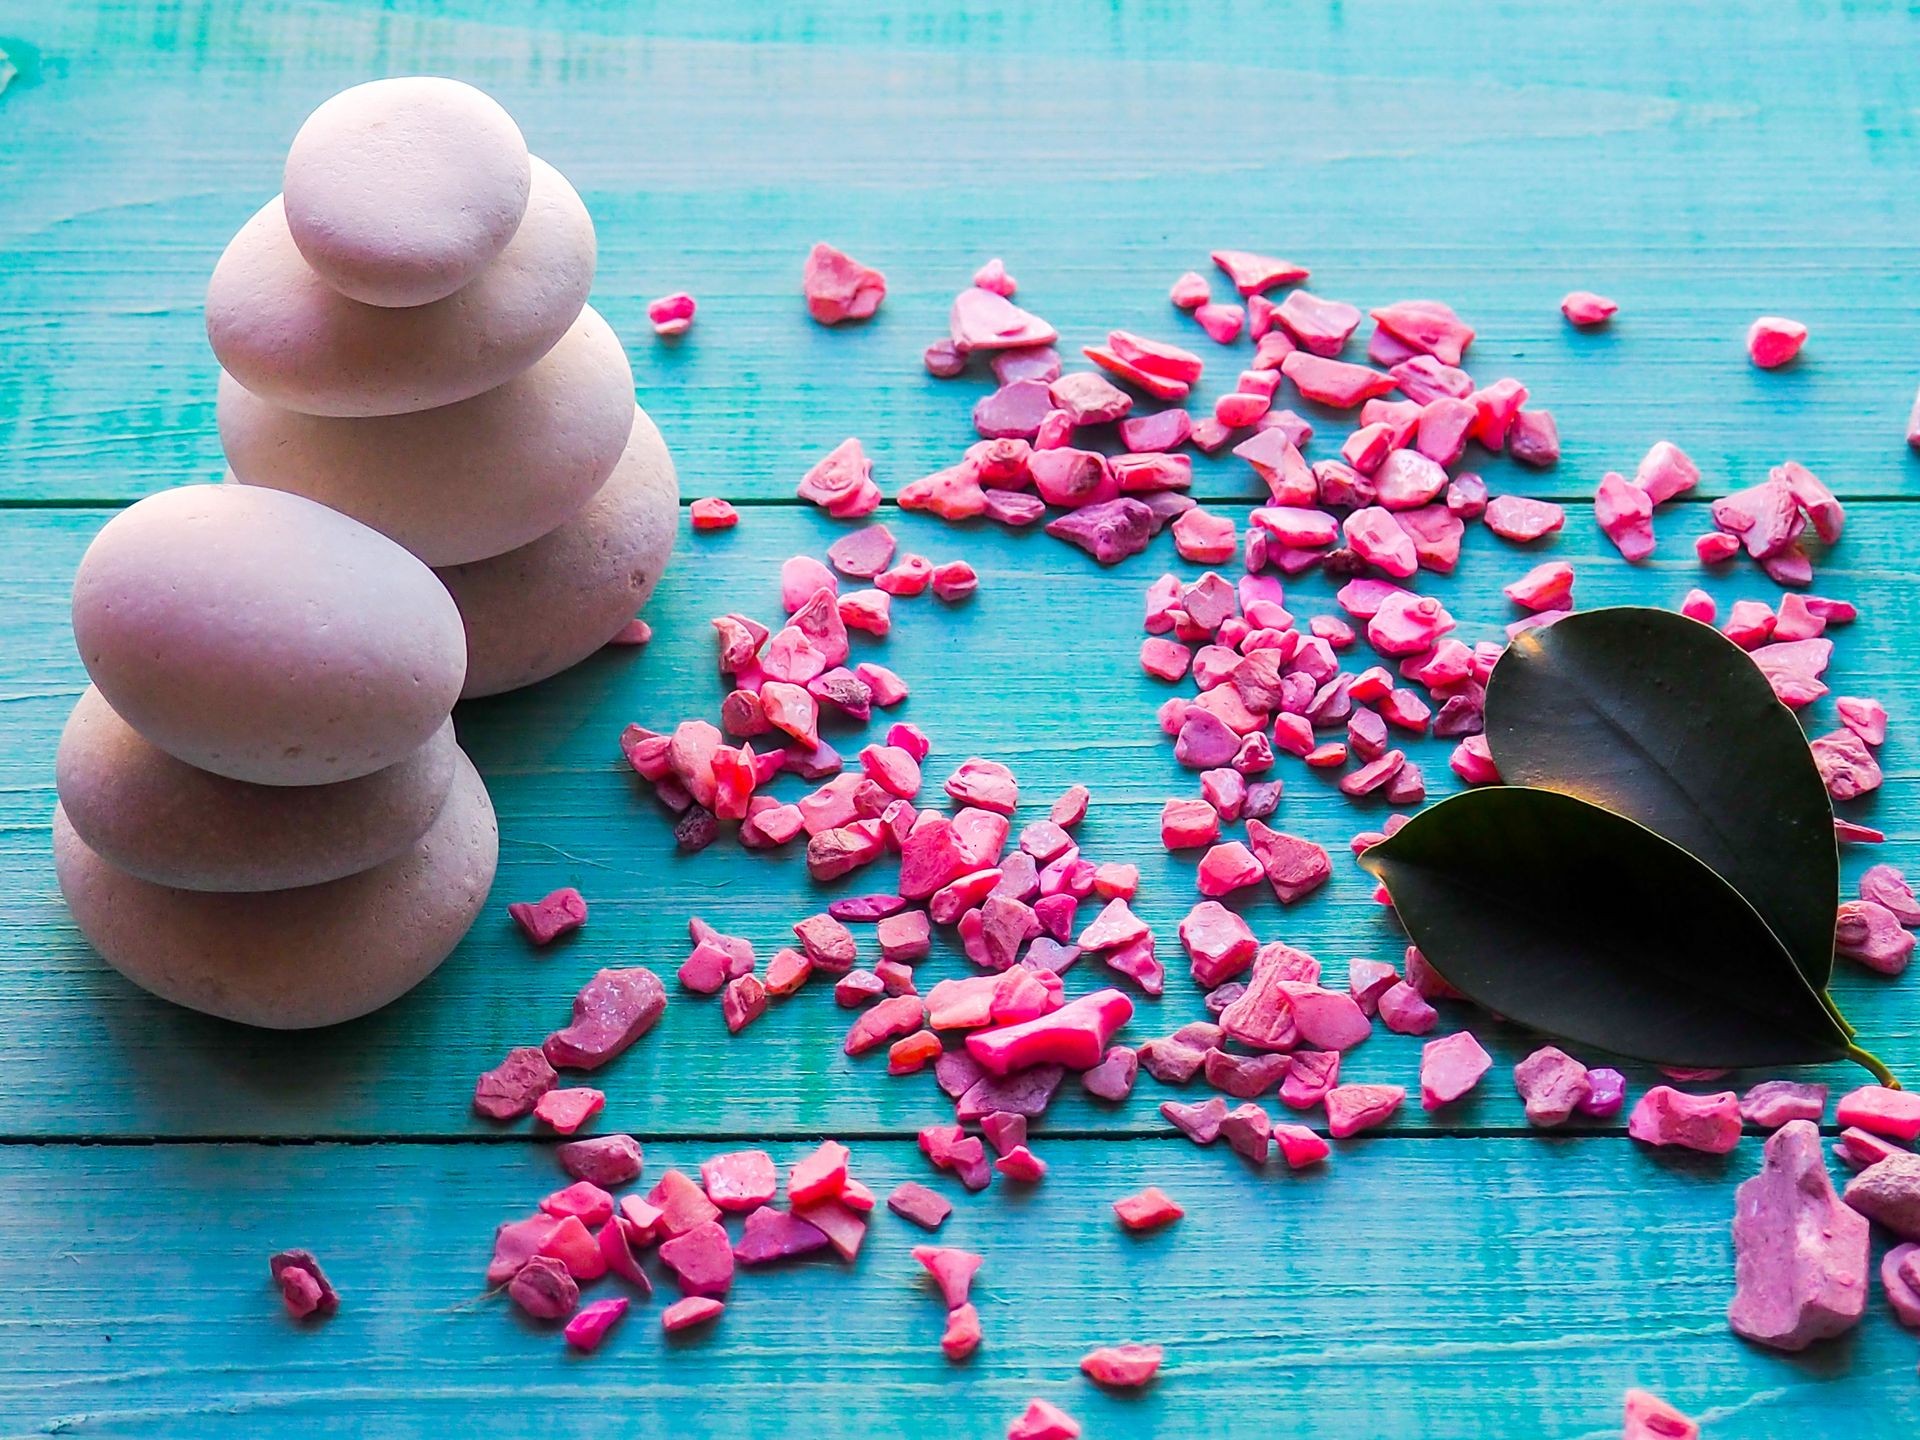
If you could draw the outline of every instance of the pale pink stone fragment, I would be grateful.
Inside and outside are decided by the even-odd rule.
[[[1519,579],[1504,587],[1503,592],[1508,598],[1530,610],[1537,611],[1568,608],[1571,602],[1574,573],[1572,565],[1559,561],[1549,561],[1536,566]]]
[[[1437,1022],[1437,1010],[1403,981],[1392,986],[1380,996],[1377,1009],[1380,1020],[1391,1032],[1418,1036],[1429,1033]]]
[[[1243,306],[1210,301],[1197,307],[1191,312],[1195,321],[1215,344],[1230,345],[1236,340],[1244,328],[1246,313]]]
[[[1697,1424],[1672,1406],[1643,1390],[1629,1388],[1625,1397],[1625,1413],[1622,1440],[1698,1440],[1700,1432]]]
[[[1196,882],[1200,893],[1207,896],[1224,895],[1258,882],[1264,873],[1261,863],[1245,845],[1236,840],[1210,847],[1197,868]],[[1086,938],[1083,934],[1081,941],[1082,948],[1087,950]]]
[[[1789,484],[1783,475],[1712,501],[1711,515],[1716,528],[1737,536],[1753,558],[1764,559],[1780,555],[1794,545],[1808,523]]]
[[[973,286],[958,293],[950,312],[949,323],[952,340],[964,351],[985,351],[1051,345],[1058,337],[1053,326],[991,290]]]
[[[1224,273],[1242,296],[1251,296],[1282,285],[1299,284],[1310,277],[1307,268],[1286,260],[1240,250],[1214,250],[1209,256]]]
[[[1367,638],[1376,649],[1388,656],[1418,655],[1429,651],[1456,626],[1456,621],[1437,598],[1399,591],[1385,597],[1367,624]]]
[[[1391,375],[1364,366],[1295,351],[1282,361],[1281,370],[1305,398],[1338,409],[1354,409],[1366,400],[1388,393],[1396,386]]]
[[[1564,510],[1557,503],[1505,494],[1488,501],[1483,517],[1487,526],[1502,538],[1519,543],[1527,543],[1559,530],[1564,523]]]
[[[1743,1122],[1768,1129],[1777,1129],[1789,1121],[1798,1119],[1820,1121],[1824,1115],[1828,1091],[1826,1085],[1780,1080],[1759,1082],[1742,1094],[1739,1101],[1739,1111]]]
[[[803,271],[803,289],[809,313],[819,324],[832,326],[851,319],[867,319],[876,312],[886,293],[885,277],[881,272],[854,260],[843,252],[823,243],[816,243],[809,253]]]
[[[1418,568],[1418,557],[1412,540],[1395,520],[1392,513],[1380,507],[1370,506],[1356,510],[1347,517],[1343,527],[1346,543],[1360,559],[1397,578],[1411,577]]]
[[[1881,1272],[1882,1285],[1890,1305],[1899,1321],[1908,1328],[1920,1330],[1920,1244],[1911,1241],[1891,1247],[1882,1261]]]
[[[1866,1219],[1839,1201],[1826,1172],[1816,1125],[1797,1119],[1767,1139],[1761,1172],[1738,1187],[1733,1225],[1737,1291],[1728,1311],[1731,1328],[1746,1339],[1780,1350],[1794,1351],[1851,1329],[1863,1315],[1868,1292],[1869,1227]]]
[[[575,995],[570,1025],[548,1036],[542,1047],[548,1061],[557,1068],[593,1069],[617,1056],[653,1027],[666,1007],[666,995],[657,975],[643,967],[601,970]]]
[[[662,1329],[670,1334],[712,1321],[725,1311],[725,1303],[719,1299],[703,1296],[688,1296],[665,1308],[661,1314]]]
[[[1292,337],[1300,347],[1316,355],[1330,357],[1337,355],[1360,323],[1362,313],[1352,305],[1315,296],[1305,290],[1295,290],[1273,311],[1273,317]]]
[[[1277,898],[1284,904],[1291,905],[1316,890],[1331,877],[1331,861],[1324,847],[1301,837],[1274,831],[1257,818],[1247,820],[1248,844]]]
[[[1801,708],[1826,694],[1828,688],[1820,679],[1831,659],[1832,641],[1822,637],[1810,640],[1763,645],[1752,652],[1754,661],[1766,675],[1777,697],[1791,708]]]
[[[1171,288],[1169,298],[1175,306],[1182,309],[1191,310],[1207,302],[1210,297],[1208,283],[1205,277],[1196,272],[1190,271],[1180,275]]]
[[[1577,290],[1568,293],[1560,303],[1561,312],[1568,321],[1577,327],[1588,328],[1606,324],[1619,310],[1615,301],[1590,291]]]
[[[1629,562],[1636,563],[1649,557],[1655,546],[1652,512],[1653,501],[1648,493],[1615,473],[1609,472],[1604,475],[1596,492],[1594,504],[1595,518],[1601,529]]]
[[[1739,1141],[1742,1123],[1738,1098],[1732,1090],[1696,1097],[1663,1085],[1653,1087],[1637,1102],[1629,1118],[1628,1133],[1632,1138],[1653,1146],[1679,1146],[1708,1153],[1722,1154],[1731,1151]]]
[[[1190,959],[1195,983],[1210,989],[1243,972],[1252,962],[1258,947],[1254,934],[1243,917],[1212,900],[1206,900],[1197,904],[1180,923],[1178,933]]]
[[[1492,1058],[1470,1032],[1461,1031],[1426,1043],[1423,1047],[1420,1072],[1422,1108],[1431,1111],[1458,1100],[1474,1089],[1492,1066]]]
[[[1536,468],[1546,468],[1557,464],[1560,457],[1560,441],[1557,425],[1551,412],[1539,409],[1522,409],[1514,416],[1507,433],[1507,450],[1515,461]]]
[[[1896,975],[1904,971],[1915,948],[1915,936],[1903,926],[1893,911],[1872,900],[1843,901],[1836,916],[1835,952],[1881,974]]]
[[[1810,744],[1814,760],[1829,793],[1836,800],[1851,800],[1879,788],[1883,778],[1881,769],[1872,751],[1853,730],[1843,728],[1815,738]]]
[[[1325,1095],[1329,1134],[1334,1138],[1346,1138],[1384,1123],[1398,1110],[1405,1098],[1405,1087],[1380,1084],[1349,1084],[1332,1087]]]
[[[1669,441],[1662,440],[1654,444],[1640,462],[1633,478],[1636,485],[1646,492],[1652,504],[1656,505],[1694,488],[1701,476],[1698,467],[1680,448]]]
[[[1717,531],[1697,536],[1694,545],[1697,558],[1704,564],[1719,564],[1729,560],[1739,553],[1741,546],[1739,538],[1731,533]]]
[[[1143,1387],[1155,1377],[1162,1362],[1164,1353],[1161,1345],[1130,1343],[1098,1348],[1081,1357],[1080,1368],[1089,1378],[1100,1384],[1114,1388],[1130,1389]]]
[[[1713,624],[1717,616],[1717,604],[1713,597],[1700,589],[1689,589],[1680,608],[1680,613],[1692,619],[1709,625]]]
[[[1908,926],[1920,926],[1920,903],[1902,871],[1891,865],[1879,864],[1871,867],[1861,875],[1858,887],[1859,898],[1879,904],[1894,914],[1901,924]]]
[[[1787,318],[1762,315],[1749,326],[1746,343],[1748,354],[1753,364],[1760,368],[1771,369],[1784,365],[1796,357],[1807,339],[1808,331],[1804,324]]]
[[[1449,306],[1437,301],[1416,300],[1400,302],[1372,310],[1370,314],[1380,328],[1414,351],[1431,355],[1445,365],[1459,366],[1464,351],[1474,339],[1474,331],[1461,320]]]
[[[1282,1157],[1290,1169],[1299,1169],[1325,1160],[1331,1152],[1326,1140],[1306,1126],[1288,1123],[1277,1123],[1272,1126],[1272,1138]]]
[[[1848,1182],[1843,1198],[1848,1207],[1888,1230],[1903,1241],[1920,1242],[1920,1154],[1900,1150],[1875,1161]]]
[[[1535,1051],[1514,1067],[1514,1084],[1523,1101],[1529,1123],[1548,1128],[1565,1124],[1591,1089],[1587,1068],[1555,1046],[1545,1046]]]
[[[535,946],[545,946],[560,936],[579,929],[587,920],[587,903],[576,888],[566,887],[553,892],[537,902],[513,902],[507,908],[509,915]]]

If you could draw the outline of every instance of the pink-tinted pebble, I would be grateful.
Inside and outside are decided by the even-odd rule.
[[[1798,355],[1808,336],[1807,326],[1799,322],[1777,316],[1762,316],[1753,322],[1747,333],[1746,345],[1750,360],[1759,368],[1772,369],[1786,364]]]
[[[1098,1348],[1083,1356],[1080,1362],[1081,1371],[1099,1384],[1115,1388],[1138,1388],[1146,1385],[1155,1377],[1163,1361],[1164,1353],[1161,1345],[1130,1343]]]
[[[1426,1043],[1423,1047],[1420,1071],[1422,1108],[1431,1111],[1458,1100],[1473,1090],[1491,1067],[1491,1057],[1470,1032],[1461,1031]]]
[[[598,1348],[608,1333],[627,1313],[629,1302],[625,1297],[613,1297],[591,1302],[572,1317],[564,1328],[564,1336],[568,1345],[577,1350],[590,1353]]]
[[[525,1046],[512,1049],[499,1066],[482,1074],[476,1082],[473,1104],[475,1111],[494,1120],[514,1119],[532,1112],[536,1103],[557,1082],[557,1075],[540,1047]]]
[[[717,497],[704,497],[694,500],[689,507],[689,515],[692,528],[697,531],[708,531],[732,528],[738,524],[739,516],[734,506],[725,500]]]
[[[716,1298],[701,1296],[689,1296],[663,1309],[660,1321],[664,1330],[670,1334],[709,1322],[717,1318],[725,1309],[724,1302]]]
[[[509,915],[535,946],[545,946],[561,935],[577,930],[586,922],[588,905],[577,889],[566,887],[551,893],[537,902],[514,902],[507,906]]]
[[[856,261],[843,252],[823,243],[816,243],[809,253],[803,271],[802,287],[809,313],[819,324],[832,326],[851,319],[867,319],[876,312],[886,293],[885,277],[877,270]]]
[[[1730,1152],[1739,1140],[1742,1123],[1738,1098],[1732,1091],[1703,1096],[1688,1095],[1663,1085],[1653,1087],[1637,1102],[1629,1118],[1628,1133],[1632,1138],[1653,1146],[1677,1146],[1717,1154]]]
[[[1570,323],[1582,329],[1606,324],[1618,311],[1618,305],[1613,300],[1592,292],[1576,290],[1567,294],[1560,303],[1561,312]]]
[[[1558,504],[1519,496],[1503,495],[1488,501],[1483,517],[1488,527],[1503,538],[1518,543],[1527,543],[1559,530],[1564,523],[1564,510]]]
[[[1671,1405],[1643,1390],[1629,1389],[1625,1396],[1622,1440],[1699,1440],[1699,1426]]]
[[[1401,1086],[1376,1084],[1351,1084],[1332,1087],[1325,1096],[1330,1135],[1334,1138],[1347,1138],[1362,1131],[1374,1128],[1388,1120],[1404,1101],[1406,1091]]]

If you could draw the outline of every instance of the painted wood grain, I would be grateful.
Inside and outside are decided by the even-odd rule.
[[[492,88],[516,111],[535,149],[572,174],[598,218],[602,258],[595,302],[633,349],[640,395],[676,449],[689,495],[786,496],[810,458],[852,433],[867,439],[888,489],[950,461],[980,381],[941,385],[918,365],[954,291],[989,253],[1004,255],[1030,300],[1077,346],[1117,325],[1198,336],[1164,301],[1170,280],[1222,244],[1272,249],[1313,265],[1317,290],[1370,304],[1426,293],[1450,300],[1481,329],[1476,371],[1519,374],[1561,419],[1567,460],[1558,472],[1501,477],[1512,488],[1580,494],[1664,435],[1692,450],[1718,489],[1791,452],[1851,494],[1920,494],[1920,464],[1899,442],[1920,364],[1909,318],[1920,207],[1912,13],[1890,5],[1537,8],[1508,0],[1441,17],[1427,5],[931,8],[899,1],[818,5],[387,4],[140,0],[52,6],[0,0],[0,46],[18,72],[0,104],[0,500],[120,499],[220,471],[200,310],[206,277],[228,236],[275,188],[286,144],[303,115],[331,91],[378,74],[437,69]],[[801,256],[824,237],[887,269],[893,292],[872,326],[829,334],[805,320],[796,289]],[[1747,322],[1767,311],[1803,318],[1815,339],[1791,372],[1755,373],[1739,348]],[[701,298],[699,325],[678,345],[656,343],[643,323],[646,299],[682,287]],[[1576,286],[1613,293],[1625,308],[1611,333],[1572,336],[1554,306]],[[1248,495],[1243,469],[1202,465],[1206,493]],[[1223,385],[1247,349],[1213,355]]]
[[[656,1317],[676,1291],[663,1275],[594,1357],[570,1355],[555,1332],[481,1292],[492,1229],[565,1179],[547,1154],[464,1146],[198,1146],[0,1149],[0,1272],[8,1362],[0,1371],[0,1433],[100,1436],[431,1435],[593,1437],[616,1433],[740,1439],[916,1433],[989,1440],[1036,1394],[1061,1404],[1097,1436],[1310,1434],[1320,1440],[1616,1437],[1623,1390],[1644,1385],[1700,1417],[1713,1440],[1770,1440],[1796,1432],[1891,1440],[1909,1434],[1916,1336],[1898,1328],[1877,1292],[1858,1331],[1793,1358],[1746,1346],[1726,1330],[1733,1186],[1759,1162],[1754,1141],[1723,1161],[1659,1159],[1617,1140],[1348,1141],[1321,1173],[1254,1173],[1233,1155],[1173,1141],[1043,1143],[1054,1170],[1037,1188],[964,1196],[902,1142],[854,1146],[853,1170],[882,1195],[908,1177],[951,1191],[957,1208],[937,1238],[985,1256],[972,1290],[986,1339],[971,1363],[954,1368],[937,1351],[943,1308],[908,1252],[925,1234],[882,1212],[853,1266],[818,1259],[739,1274],[725,1315],[707,1332],[666,1344]],[[292,1243],[315,1249],[343,1296],[340,1314],[320,1326],[288,1322],[266,1278],[266,1255]],[[1140,1395],[1098,1392],[1075,1368],[1087,1349],[1128,1339],[1165,1343],[1163,1377]],[[1141,1238],[1119,1231],[1109,1203],[1156,1182],[1189,1212],[1175,1227]],[[648,1174],[697,1164],[711,1146],[647,1147]],[[782,1165],[802,1150],[773,1146]]]
[[[668,976],[686,954],[690,913],[751,938],[765,957],[829,894],[891,888],[891,864],[823,890],[809,885],[798,854],[748,854],[727,840],[692,858],[675,853],[665,818],[620,764],[616,737],[629,720],[661,728],[719,705],[708,617],[724,605],[775,619],[779,560],[805,550],[818,555],[842,527],[807,510],[749,510],[739,530],[702,538],[687,534],[649,613],[657,638],[644,652],[610,652],[533,692],[461,707],[459,733],[486,777],[502,820],[502,866],[488,915],[433,980],[390,1010],[332,1033],[292,1037],[252,1032],[173,1009],[134,990],[94,959],[64,914],[47,860],[53,744],[83,677],[66,631],[67,579],[101,513],[12,510],[0,516],[0,611],[9,617],[0,675],[9,740],[0,750],[0,1011],[13,1018],[0,1058],[0,1133],[40,1135],[478,1135],[490,1130],[465,1110],[472,1077],[512,1045],[536,1040],[563,1021],[571,992],[601,965],[647,963]],[[1156,927],[1173,976],[1166,1000],[1143,1002],[1129,1035],[1137,1041],[1202,1015],[1173,932],[1192,902],[1195,855],[1167,856],[1157,841],[1161,801],[1197,790],[1157,729],[1152,711],[1169,689],[1137,669],[1141,591],[1164,565],[1193,576],[1162,536],[1149,554],[1108,572],[1052,538],[885,513],[905,549],[972,560],[983,579],[972,601],[899,600],[894,635],[860,648],[896,668],[916,690],[899,712],[933,736],[929,788],[974,753],[1008,762],[1023,784],[1029,819],[1070,782],[1087,782],[1097,797],[1081,836],[1088,856],[1141,865],[1140,912]],[[878,1056],[848,1061],[838,1047],[850,1017],[823,990],[786,1002],[740,1039],[728,1039],[713,1002],[678,994],[658,1032],[607,1071],[608,1123],[650,1133],[911,1133],[943,1109],[929,1078],[888,1079]],[[1920,711],[1920,682],[1906,656],[1906,608],[1920,545],[1906,505],[1860,504],[1821,573],[1820,590],[1858,601],[1869,618],[1836,632],[1835,692],[1877,694],[1893,711],[1885,791],[1846,810],[1891,832],[1887,846],[1847,850],[1847,881],[1876,858],[1920,869],[1920,844],[1906,799],[1915,778],[1907,719]],[[1687,503],[1662,510],[1659,558],[1629,568],[1577,511],[1559,539],[1521,551],[1476,526],[1457,576],[1422,581],[1454,609],[1466,639],[1494,638],[1514,612],[1496,588],[1549,554],[1575,563],[1577,603],[1675,603],[1696,583],[1727,601],[1779,593],[1750,567],[1708,577],[1690,556],[1706,507]],[[1402,944],[1345,845],[1386,812],[1346,801],[1328,780],[1286,760],[1279,824],[1334,851],[1335,877],[1321,893],[1286,911],[1264,890],[1238,901],[1261,938],[1283,938],[1320,956],[1335,977],[1351,955],[1397,959]],[[1911,981],[1889,981],[1842,963],[1836,993],[1869,1047],[1908,1076],[1920,1075],[1920,1014]],[[594,907],[587,930],[547,953],[531,952],[504,918],[505,903],[576,884]],[[1069,1088],[1048,1123],[1071,1132],[1161,1130],[1145,1084],[1135,1103],[1115,1113]],[[1380,1033],[1348,1060],[1351,1077],[1412,1082],[1419,1041]],[[1510,1130],[1524,1123],[1502,1069],[1483,1094],[1442,1119],[1445,1127]],[[1290,587],[1290,605],[1302,616],[1331,609],[1331,583],[1317,575]],[[1452,787],[1445,741],[1413,746],[1437,796]],[[1527,1053],[1526,1036],[1497,1028],[1486,1036],[1503,1067]],[[964,972],[958,951],[943,948],[925,977]],[[1073,980],[1086,989],[1110,977],[1089,960]],[[1831,1066],[1822,1076],[1849,1087],[1861,1072]],[[1830,703],[1808,714],[1815,733],[1833,723]],[[862,741],[851,727],[833,737],[850,756]],[[806,788],[787,776],[777,794]]]

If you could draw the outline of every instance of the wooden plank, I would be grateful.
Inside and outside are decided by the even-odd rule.
[[[1322,1174],[1255,1174],[1234,1157],[1174,1141],[1050,1143],[1051,1174],[1029,1193],[964,1197],[937,1239],[986,1257],[973,1288],[986,1339],[971,1363],[951,1367],[937,1351],[942,1309],[908,1250],[926,1235],[882,1213],[853,1267],[819,1259],[740,1274],[727,1312],[710,1332],[665,1344],[656,1315],[676,1293],[664,1276],[593,1358],[569,1355],[556,1334],[480,1293],[493,1225],[523,1213],[562,1177],[546,1155],[468,1146],[9,1148],[0,1154],[0,1259],[9,1363],[0,1374],[0,1426],[6,1433],[242,1437],[275,1427],[322,1435],[603,1436],[613,1415],[632,1433],[717,1437],[913,1434],[937,1406],[941,1436],[994,1439],[1035,1394],[1054,1400],[1099,1436],[1267,1436],[1282,1415],[1316,1437],[1617,1436],[1623,1390],[1644,1385],[1705,1420],[1714,1440],[1829,1433],[1835,1415],[1861,1440],[1909,1435],[1914,1349],[1876,1292],[1859,1330],[1797,1358],[1745,1346],[1726,1329],[1733,1185],[1759,1162],[1756,1142],[1724,1162],[1660,1160],[1617,1140],[1519,1140],[1355,1141]],[[266,1255],[292,1243],[314,1248],[344,1296],[340,1314],[312,1328],[288,1322],[266,1280]],[[1133,1338],[1165,1344],[1163,1377],[1143,1394],[1101,1393],[1075,1370],[1088,1348]],[[1142,1238],[1120,1232],[1107,1205],[1146,1182],[1160,1183],[1189,1211],[1172,1229]],[[855,1171],[883,1195],[902,1178],[932,1179],[910,1144],[856,1145]],[[648,1169],[694,1165],[712,1146],[650,1147]]]
[[[1496,473],[1505,487],[1578,494],[1665,435],[1687,445],[1721,489],[1791,452],[1855,495],[1920,492],[1920,463],[1899,444],[1918,357],[1904,320],[1920,216],[1910,54],[1916,21],[1898,7],[1618,6],[1572,14],[1505,0],[1460,16],[1402,2],[1284,17],[1259,4],[932,17],[916,4],[684,7],[464,3],[399,15],[392,6],[0,2],[0,44],[19,73],[0,98],[0,295],[0,497],[14,501],[118,499],[217,473],[212,364],[200,326],[204,282],[227,237],[271,192],[296,124],[327,93],[375,74],[436,69],[490,86],[517,112],[534,146],[578,180],[600,226],[599,305],[633,350],[640,395],[678,451],[689,494],[786,496],[809,460],[850,433],[867,439],[888,489],[951,460],[982,381],[942,386],[918,366],[955,290],[987,254],[999,252],[1074,346],[1119,325],[1192,336],[1163,300],[1169,281],[1222,243],[1266,247],[1312,263],[1322,291],[1372,304],[1421,293],[1448,298],[1481,328],[1476,370],[1521,375],[1563,424],[1567,463],[1546,475]],[[796,293],[800,256],[822,237],[884,266],[893,292],[874,325],[831,335],[805,320]],[[1794,371],[1767,376],[1746,365],[1739,337],[1766,310],[1804,318],[1816,339]],[[1553,307],[1573,287],[1609,290],[1627,307],[1613,333],[1571,335]],[[701,322],[680,345],[657,344],[643,322],[646,299],[684,286],[701,298]],[[1201,467],[1207,493],[1249,494],[1238,463]],[[1248,354],[1244,346],[1211,358],[1223,384]]]
[[[503,862],[490,913],[436,978],[390,1010],[336,1033],[292,1037],[241,1031],[157,1003],[100,966],[65,919],[47,859],[53,744],[82,676],[65,631],[67,581],[99,513],[11,511],[0,517],[0,613],[8,617],[0,673],[10,743],[0,755],[0,1010],[13,1018],[0,1058],[0,1133],[35,1135],[474,1135],[486,1129],[465,1112],[472,1075],[563,1020],[571,992],[600,965],[646,962],[668,975],[684,956],[689,913],[753,939],[765,957],[821,899],[795,854],[748,856],[728,841],[692,858],[675,854],[665,821],[618,764],[616,736],[632,719],[659,726],[718,707],[707,616],[725,604],[773,617],[780,558],[824,546],[840,527],[809,511],[754,510],[734,533],[687,538],[650,612],[658,637],[645,652],[608,654],[533,692],[464,707],[460,733],[487,778],[503,822]],[[1153,722],[1164,689],[1136,667],[1140,592],[1163,564],[1192,575],[1162,536],[1146,558],[1106,572],[1052,538],[888,514],[905,548],[972,559],[983,575],[978,595],[962,606],[901,600],[893,638],[862,648],[897,668],[916,689],[900,713],[934,736],[930,785],[970,753],[1009,762],[1037,809],[1070,782],[1086,781],[1098,797],[1082,834],[1087,855],[1142,866],[1141,912],[1157,929],[1176,976],[1164,1001],[1144,1003],[1131,1033],[1138,1040],[1200,1016],[1198,997],[1184,977],[1173,929],[1194,900],[1191,857],[1167,857],[1157,842],[1161,800],[1195,789]],[[806,993],[731,1042],[711,1001],[677,997],[657,1034],[606,1072],[610,1124],[655,1133],[911,1132],[941,1112],[929,1079],[887,1080],[876,1057],[849,1062],[837,1043],[851,1017],[822,993]],[[1887,846],[1847,851],[1847,881],[1874,859],[1920,868],[1920,839],[1906,801],[1915,774],[1907,718],[1920,711],[1920,679],[1905,658],[1911,579],[1920,562],[1912,507],[1862,503],[1822,572],[1821,591],[1857,600],[1870,618],[1836,636],[1835,691],[1879,695],[1896,717],[1884,755],[1889,789],[1848,811],[1892,832]],[[1476,527],[1458,576],[1424,582],[1455,610],[1467,639],[1495,636],[1512,610],[1493,587],[1549,554],[1575,562],[1579,603],[1674,603],[1695,583],[1722,599],[1778,595],[1753,569],[1704,578],[1689,549],[1705,507],[1680,504],[1662,512],[1660,558],[1637,570],[1624,565],[1579,513],[1556,543],[1520,553]],[[1313,950],[1337,977],[1349,955],[1397,959],[1400,947],[1344,841],[1380,820],[1289,760],[1279,824],[1336,852],[1334,882],[1287,913],[1265,892],[1244,902],[1256,932]],[[1841,966],[1836,992],[1869,1046],[1910,1077],[1920,1073],[1920,1017],[1910,987]],[[576,883],[594,906],[588,930],[546,955],[530,953],[503,918],[504,903]],[[1071,1131],[1161,1129],[1145,1088],[1127,1109],[1109,1113],[1070,1088],[1049,1123]],[[1383,1033],[1351,1056],[1351,1077],[1411,1082],[1419,1043]],[[1500,1077],[1446,1120],[1449,1126],[1511,1130],[1522,1122],[1509,1086]],[[1330,608],[1330,583],[1315,576],[1292,586],[1290,602],[1302,616]],[[1437,795],[1450,786],[1444,742],[1415,747]],[[1487,1037],[1503,1067],[1527,1052],[1525,1037],[1501,1031]],[[888,888],[891,866],[835,890]],[[957,974],[964,962],[944,951],[926,973]],[[1105,972],[1085,962],[1075,985],[1102,984]],[[1847,1087],[1860,1073],[1836,1066],[1823,1075]],[[1809,716],[1816,731],[1832,723],[1826,704]]]

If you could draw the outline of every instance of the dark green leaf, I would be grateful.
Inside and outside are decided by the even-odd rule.
[[[1839,873],[1831,804],[1800,725],[1747,654],[1711,627],[1672,612],[1634,606],[1583,612],[1518,637],[1495,666],[1486,695],[1486,736],[1505,782],[1562,791],[1628,817],[1685,849],[1731,884],[1762,916],[1815,992],[1825,990],[1831,975]]]
[[[1810,1063],[1848,1056],[1849,1035],[1751,906],[1727,883],[1684,850],[1626,818],[1554,791],[1504,786],[1469,790],[1420,813],[1388,840],[1364,852],[1360,863],[1384,883],[1413,940],[1443,976],[1483,1007],[1552,1036],[1664,1065],[1705,1068]]]

